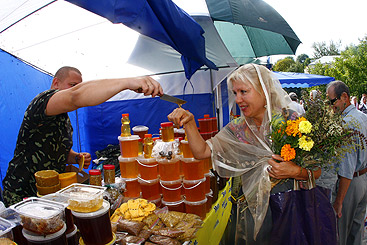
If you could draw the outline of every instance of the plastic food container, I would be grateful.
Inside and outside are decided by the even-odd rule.
[[[45,235],[55,233],[62,229],[64,225],[64,210],[66,206],[60,203],[55,202],[43,199],[31,197],[23,201],[13,205],[10,208],[15,210],[20,215],[21,221],[23,228],[29,231],[39,234]]]
[[[183,185],[184,187],[186,200],[190,202],[195,202],[203,200],[205,197],[205,178],[198,180],[183,180]]]
[[[185,205],[185,207],[186,213],[190,213],[195,214],[199,216],[204,220],[206,215],[206,206],[207,198],[204,199],[196,202],[191,202],[186,200],[184,201]]]
[[[87,213],[83,213],[72,211],[76,225],[80,232],[82,239],[85,244],[106,244],[110,243],[113,239],[113,235],[111,225],[109,212],[110,206],[109,202],[104,200],[102,207],[98,210],[94,212]]]
[[[202,160],[204,164],[204,174],[210,173],[210,169],[212,169],[212,164],[211,157],[207,158]]]
[[[192,158],[194,157],[189,146],[189,145],[188,141],[184,140],[183,140],[180,142],[182,146],[183,156],[185,158]]]
[[[22,232],[23,227],[22,227],[21,223],[21,219],[18,213],[14,210],[10,208],[7,208],[0,213],[0,217],[5,219],[15,224],[15,228],[14,226],[12,230],[13,237],[13,241],[17,244],[27,244],[27,241],[23,235]]]
[[[163,206],[167,206],[168,210],[171,211],[183,212],[184,214],[185,210],[185,206],[184,199],[182,199],[176,202],[169,202],[165,201],[164,197],[162,200],[162,204]]]
[[[133,136],[123,137],[119,136],[118,139],[119,139],[120,149],[122,157],[126,158],[137,157],[138,155],[139,150],[138,141],[140,137],[137,135],[131,135]]]
[[[161,197],[161,194],[159,180],[158,178],[154,180],[145,180],[141,178],[138,178],[138,182],[140,183],[141,193],[143,198],[147,200],[155,200]]]
[[[66,233],[67,244],[70,245],[78,245],[79,243],[78,235],[77,234],[77,230],[78,230],[76,225],[74,225],[74,229],[69,233]]]
[[[39,187],[47,187],[54,186],[58,184],[59,184],[59,173],[54,170],[42,170],[35,173],[36,183]]]
[[[200,133],[207,133],[212,131],[212,120],[209,118],[202,118],[198,119],[198,120],[200,131]]]
[[[137,178],[138,176],[138,164],[136,158],[137,157],[129,158],[125,158],[120,156],[118,157],[120,168],[120,173],[122,178]]]
[[[140,173],[140,177],[143,179],[148,180],[152,180],[158,178],[158,164],[155,158],[145,158],[139,157],[137,158],[138,166],[138,172]]]
[[[111,184],[115,183],[115,166],[113,165],[105,165],[103,166],[104,176],[104,183],[107,184]]]
[[[196,180],[204,178],[204,163],[202,160],[198,160],[194,158],[183,158],[181,159],[184,176],[184,178],[187,180]]]
[[[66,197],[68,200],[68,204],[69,204],[68,208],[73,211],[80,212],[94,212],[102,207],[103,199],[103,192],[108,188],[104,187],[91,185],[79,184],[73,184],[57,192],[62,196]]]
[[[67,244],[66,235],[65,236],[66,225],[63,224],[63,226],[59,231],[52,234],[46,235],[40,235],[36,233],[31,232],[25,229],[22,230],[23,235],[27,240],[29,245],[37,244],[50,245],[62,245]]]
[[[91,185],[102,186],[102,178],[101,171],[98,169],[93,169],[89,170],[89,184]]]
[[[182,198],[182,180],[180,179],[173,181],[160,181],[161,188],[163,197],[166,202],[177,202],[181,200]]]
[[[176,157],[176,158],[170,160],[164,159],[159,159],[157,160],[159,165],[158,167],[159,171],[160,179],[164,181],[172,181],[176,180],[180,178],[180,159]]]
[[[140,197],[141,188],[139,182],[138,183],[138,178],[125,178],[127,179],[122,178],[123,182],[125,182],[125,187],[124,196],[130,198],[135,198]]]
[[[11,240],[13,240],[13,237],[12,230],[16,225],[13,223],[7,220],[0,217],[0,238],[7,238]]]

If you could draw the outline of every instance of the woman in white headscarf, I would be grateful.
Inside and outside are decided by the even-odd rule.
[[[293,181],[286,181],[273,187],[269,177],[277,179],[287,179],[308,180],[307,172],[293,162],[286,162],[278,155],[274,155],[271,150],[271,143],[268,137],[271,129],[271,119],[277,118],[281,120],[283,107],[287,110],[290,119],[299,115],[289,107],[291,100],[286,92],[282,88],[279,82],[268,69],[262,66],[253,64],[247,64],[234,71],[227,79],[228,89],[232,94],[232,98],[237,104],[241,110],[241,116],[228,124],[214,137],[206,141],[201,137],[193,116],[190,112],[180,108],[175,109],[167,118],[177,125],[184,126],[192,153],[198,159],[212,158],[214,168],[221,177],[233,177],[240,176],[242,181],[242,190],[246,199],[247,212],[242,212],[237,222],[236,233],[236,242],[241,245],[245,239],[247,244],[270,244],[271,216],[269,205],[269,194],[293,189]],[[316,179],[320,176],[321,171],[315,171]]]
[[[367,103],[366,105],[367,98],[366,94],[363,94],[361,99],[360,102],[359,106],[359,110],[366,114],[367,114]]]

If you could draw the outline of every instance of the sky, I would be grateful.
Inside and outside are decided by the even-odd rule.
[[[298,47],[296,52],[296,56],[305,53],[311,58],[313,57],[312,43],[317,42],[325,42],[329,45],[331,40],[335,42],[341,41],[341,48],[343,50],[347,46],[351,44],[359,44],[359,40],[367,35],[367,0],[347,0],[349,1],[334,0],[263,0],[270,5],[285,19],[302,42]],[[271,61],[282,58],[285,56],[272,56]]]

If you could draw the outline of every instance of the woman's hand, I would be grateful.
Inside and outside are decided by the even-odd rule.
[[[194,118],[193,114],[188,111],[181,108],[177,108],[174,110],[167,116],[169,121],[171,121],[175,124],[181,127],[182,126],[186,124],[192,120],[194,120]]]
[[[273,178],[280,179],[295,178],[299,177],[301,171],[301,167],[290,161],[284,161],[284,159],[279,155],[272,155],[272,159],[269,159],[268,162],[269,163],[271,167],[269,167],[268,172],[269,172],[269,176]],[[305,170],[303,169],[303,171],[307,171]]]

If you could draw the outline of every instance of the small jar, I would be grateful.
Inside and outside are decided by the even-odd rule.
[[[104,183],[107,184],[111,184],[115,183],[115,166],[113,165],[105,165],[103,166],[104,172]]]
[[[164,122],[166,123],[161,123],[161,136],[163,141],[165,142],[169,142],[174,141],[174,134],[173,123],[171,122]]]
[[[97,169],[91,169],[89,172],[90,177],[89,180],[89,184],[91,185],[102,186],[102,180],[101,171]]]

